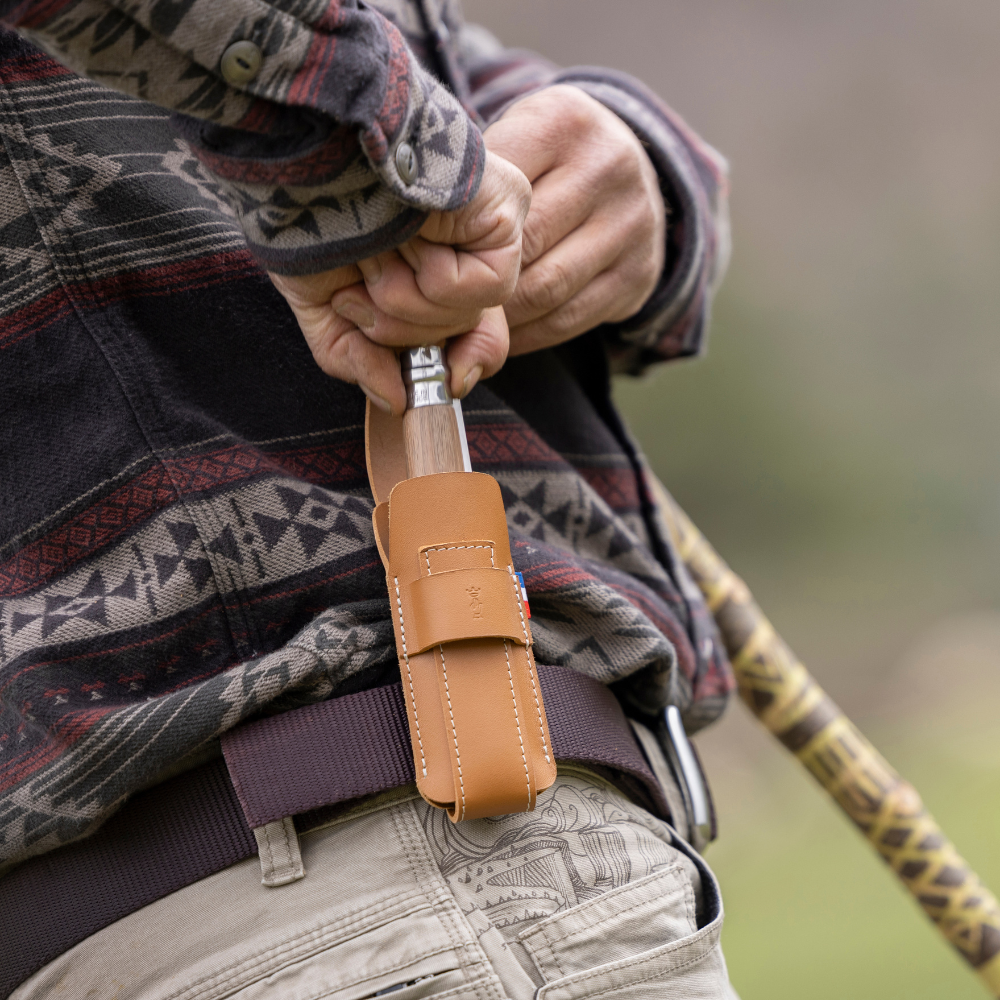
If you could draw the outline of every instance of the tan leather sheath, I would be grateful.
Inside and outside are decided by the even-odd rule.
[[[453,821],[533,810],[537,793],[552,785],[556,775],[542,697],[531,649],[531,636],[512,562],[505,514],[499,486],[490,475],[456,472],[406,479],[401,420],[386,416],[369,405],[366,423],[366,447],[370,480],[377,505],[372,519],[386,573],[418,787],[426,801],[447,811]]]

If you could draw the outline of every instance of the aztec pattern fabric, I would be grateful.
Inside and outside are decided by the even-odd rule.
[[[13,34],[0,31],[0,553],[0,869],[94,830],[130,794],[195,761],[217,736],[250,717],[396,680],[395,653],[383,572],[374,542],[364,453],[362,392],[323,376],[313,362],[291,314],[252,256],[221,182],[174,132],[168,111],[79,77]],[[531,596],[537,660],[571,667],[612,685],[640,711],[675,701],[693,729],[719,715],[733,682],[710,617],[659,528],[641,462],[608,402],[607,331],[597,331],[562,348],[515,360],[465,401],[473,466],[495,476],[503,489],[515,561]]]
[[[242,223],[250,247],[264,266],[283,273],[308,273],[352,262],[400,243],[414,234],[430,210],[458,209],[476,192],[484,164],[484,147],[480,131],[451,92],[413,57],[399,27],[416,35],[422,29],[420,8],[410,3],[392,4],[393,20],[358,0],[284,0],[256,4],[247,0],[36,0],[0,0],[0,17],[81,74],[179,113],[175,123],[219,180]],[[238,40],[255,43],[264,57],[258,75],[239,87],[226,82],[219,67],[225,50]],[[400,176],[393,153],[403,138],[413,147],[419,171],[408,183]]]
[[[706,330],[710,297],[728,258],[726,162],[652,93],[626,74],[583,68],[562,71],[530,53],[506,51],[487,31],[464,23],[456,0],[273,0],[267,3],[231,0],[0,0],[0,17],[83,75],[174,111],[173,124],[212,175],[218,192],[234,210],[259,264],[278,273],[308,273],[354,261],[396,245],[415,233],[431,209],[457,209],[476,193],[484,162],[480,123],[494,120],[512,101],[540,87],[562,82],[581,87],[627,122],[651,152],[668,209],[667,263],[659,286],[641,312],[611,330],[617,368],[634,372],[654,360],[697,353]],[[241,89],[225,83],[219,57],[236,40],[252,40],[264,54],[260,73]],[[407,185],[400,176],[392,152],[404,138],[414,149],[419,174]]]

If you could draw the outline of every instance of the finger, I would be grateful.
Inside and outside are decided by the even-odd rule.
[[[531,185],[521,171],[500,157],[487,152],[486,166],[478,192],[468,205],[454,212],[432,212],[407,250],[407,258],[413,269],[418,286],[429,300],[451,308],[486,308],[503,303],[515,289],[520,269],[521,233],[531,200]]]
[[[486,167],[476,195],[465,207],[453,212],[431,212],[420,229],[421,236],[432,243],[444,243],[475,253],[507,246],[519,238],[531,201],[531,183],[512,163],[487,151],[486,156]]]
[[[482,317],[482,311],[464,314],[461,320],[451,323],[417,323],[387,315],[379,309],[364,285],[356,285],[337,293],[329,304],[336,314],[352,323],[361,330],[368,339],[378,344],[394,347],[408,347],[439,343],[476,327]]]
[[[531,207],[525,221],[522,237],[521,263],[522,273],[531,264],[586,221],[594,213],[600,186],[589,182],[592,178],[576,169],[556,169],[534,182]]]
[[[520,279],[513,295],[504,308],[508,322],[512,328],[537,320],[558,309],[579,293],[598,275],[610,267],[622,252],[618,240],[610,237],[606,227],[588,219],[588,224],[579,227],[522,272]]]
[[[471,252],[477,252],[504,247],[518,239],[531,202],[532,191],[530,182],[518,168],[501,157],[487,151],[485,168],[478,192],[466,206],[456,211],[447,212],[441,211],[431,212],[420,231],[420,235],[431,242],[456,246]]]
[[[315,274],[303,275],[283,275],[267,272],[270,280],[293,308],[301,308],[319,305],[328,302],[332,295],[340,289],[362,281],[364,276],[358,266],[353,264]]]
[[[553,167],[560,157],[560,146],[551,140],[551,119],[526,106],[515,104],[499,119],[487,128],[483,134],[487,149],[517,166],[534,186],[536,180]]]
[[[455,311],[487,308],[502,304],[510,297],[517,283],[520,266],[521,239],[519,234],[512,242],[497,248],[480,250],[472,253],[419,238],[410,241],[406,251],[417,287],[427,300],[448,309]]]
[[[635,309],[628,311],[633,299],[630,293],[631,289],[618,268],[613,267],[596,276],[578,293],[551,312],[542,317],[520,325],[511,325],[509,355],[514,356],[557,345],[605,322],[617,321],[635,313]]]
[[[346,382],[358,384],[375,405],[393,414],[401,414],[405,408],[406,398],[397,355],[391,348],[373,343],[354,324],[336,314],[327,306],[323,315],[296,313],[315,361],[326,374]]]
[[[448,288],[457,278],[459,271],[455,250],[450,247],[435,247],[439,252],[433,260],[419,254],[414,244],[430,245],[423,241],[414,240],[396,250],[362,262],[360,266],[365,278],[365,286],[374,306],[385,315],[406,322],[423,325],[449,326],[469,330],[477,323],[481,309],[496,302],[486,301],[478,305],[474,296],[468,297],[443,295],[436,298],[428,297],[415,269],[430,271],[438,267],[447,273],[438,279],[424,275],[424,284]],[[491,296],[478,296],[487,299]]]
[[[506,360],[509,342],[507,322],[502,307],[495,307],[485,311],[481,320],[475,329],[448,342],[447,358],[451,374],[451,391],[456,398],[464,398],[480,378],[488,377],[496,373]]]

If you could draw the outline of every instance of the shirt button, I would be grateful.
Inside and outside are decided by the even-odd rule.
[[[224,81],[233,86],[243,86],[251,82],[256,76],[261,68],[263,57],[261,50],[254,42],[247,40],[241,40],[230,45],[221,56],[220,68]]]
[[[401,142],[397,147],[395,154],[395,161],[398,172],[404,183],[409,185],[416,179],[418,171],[417,158],[412,146],[406,142]]]

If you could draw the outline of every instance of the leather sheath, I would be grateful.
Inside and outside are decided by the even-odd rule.
[[[533,810],[537,794],[555,782],[556,770],[532,648],[531,635],[512,561],[505,513],[499,485],[490,475],[460,472],[399,479],[406,472],[401,419],[386,416],[369,405],[366,423],[366,448],[370,481],[377,505],[373,515],[376,539],[386,572],[418,790],[429,803],[446,810],[453,821]]]

